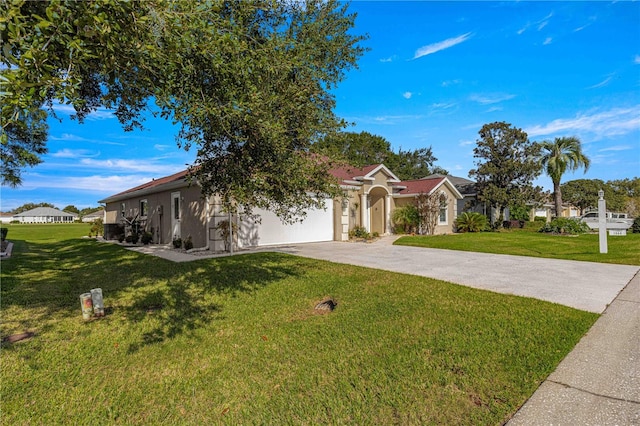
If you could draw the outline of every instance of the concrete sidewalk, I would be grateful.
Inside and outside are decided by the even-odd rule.
[[[528,425],[640,425],[640,274],[637,274],[606,310],[590,330],[525,404],[507,424],[511,426]]]

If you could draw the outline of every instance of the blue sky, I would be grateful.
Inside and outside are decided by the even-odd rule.
[[[587,173],[566,174],[563,181],[582,178],[610,180],[640,176],[640,2],[353,2],[349,8],[358,13],[355,31],[370,35],[364,45],[370,49],[335,91],[338,115],[354,124],[347,131],[365,131],[385,137],[395,150],[431,147],[439,165],[455,176],[466,177],[474,165],[473,151],[482,125],[503,120],[526,131],[535,142],[562,136],[579,136],[592,165]],[[49,152],[41,165],[24,171],[24,185],[17,189],[3,188],[0,209],[4,212],[28,202],[50,202],[60,208],[72,204],[79,208],[97,206],[100,199],[155,178],[177,172],[193,161],[195,153],[177,149],[174,138],[177,129],[161,119],[148,119],[145,131],[124,132],[111,112],[100,110],[88,118],[83,126],[69,119],[67,109],[61,106],[57,110],[63,121],[50,120]],[[537,183],[551,190],[551,180],[543,176]]]

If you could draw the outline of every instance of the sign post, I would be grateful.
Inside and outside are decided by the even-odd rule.
[[[599,189],[598,196],[599,194],[598,207],[598,214],[599,236],[599,245],[600,253],[608,254],[607,239],[606,212],[606,202],[604,199],[604,191]]]

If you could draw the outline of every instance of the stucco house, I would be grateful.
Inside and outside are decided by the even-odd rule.
[[[429,179],[402,181],[381,163],[360,168],[346,167],[330,171],[337,179],[344,195],[339,199],[325,198],[325,209],[308,210],[304,221],[293,224],[283,224],[274,213],[256,208],[254,212],[261,219],[257,222],[251,218],[234,216],[232,220],[239,226],[233,243],[237,248],[325,241],[345,241],[349,239],[349,231],[357,226],[363,226],[368,232],[383,235],[393,233],[391,219],[394,208],[414,202],[420,194],[444,193],[448,201],[442,205],[435,233],[451,233],[457,213],[458,200],[463,197],[446,176]],[[99,203],[105,204],[105,238],[114,238],[116,227],[136,221],[153,235],[153,242],[160,244],[170,244],[174,238],[190,236],[194,247],[220,251],[226,247],[217,226],[230,217],[222,211],[219,198],[214,196],[203,198],[198,183],[187,181],[188,170],[151,181],[106,198]]]
[[[12,220],[22,223],[73,223],[78,218],[78,214],[63,211],[49,207],[38,207],[12,216]]]

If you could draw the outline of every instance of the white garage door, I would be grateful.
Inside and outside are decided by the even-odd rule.
[[[277,216],[269,211],[259,210],[254,211],[261,217],[261,222],[256,224],[251,220],[246,220],[242,222],[238,231],[238,246],[243,247],[249,247],[298,243],[329,241],[333,240],[333,203],[332,199],[325,199],[326,210],[318,209],[308,211],[304,221],[291,224],[283,224]]]

